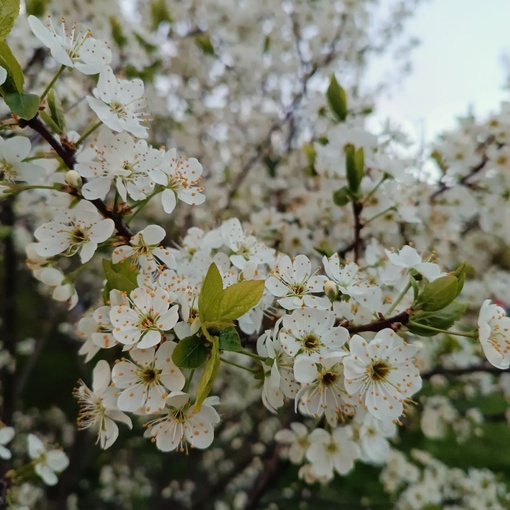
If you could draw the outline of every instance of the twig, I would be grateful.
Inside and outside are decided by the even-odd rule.
[[[51,146],[69,169],[73,169],[75,164],[75,150],[64,146],[57,140],[53,136],[37,116],[27,121],[20,119],[19,123],[21,127],[29,126],[41,135]],[[109,218],[113,220],[118,235],[128,240],[134,235],[126,223],[106,205],[102,199],[89,200],[105,218]],[[76,192],[71,194],[79,196]]]

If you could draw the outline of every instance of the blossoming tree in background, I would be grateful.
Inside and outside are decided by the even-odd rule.
[[[288,2],[97,2],[81,3],[26,1],[0,0],[0,69],[2,117],[0,147],[3,296],[1,368],[2,402],[0,508],[235,508],[336,508],[342,504],[405,509],[510,508],[507,454],[500,448],[510,437],[505,415],[510,391],[510,321],[504,309],[510,298],[507,218],[510,120],[506,106],[485,123],[466,118],[459,130],[444,135],[431,154],[438,170],[434,179],[421,171],[423,160],[401,158],[399,132],[371,133],[364,128],[379,86],[367,86],[363,77],[371,58],[390,50],[414,2],[395,2],[378,10],[377,3],[327,0]]]

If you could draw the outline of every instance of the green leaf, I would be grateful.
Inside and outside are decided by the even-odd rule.
[[[39,96],[32,94],[14,92],[3,95],[5,102],[12,112],[22,119],[29,120],[36,116],[39,108],[40,102]]]
[[[39,18],[43,17],[46,11],[47,0],[25,0],[26,11],[26,15],[33,15]]]
[[[210,393],[220,365],[219,342],[218,337],[212,337],[213,341],[212,347],[210,355],[205,364],[204,370],[198,384],[194,408],[197,413],[200,410],[204,401]]]
[[[359,189],[364,173],[364,155],[363,148],[355,149],[354,145],[348,143],[344,148],[346,159],[346,172],[350,190],[354,194],[358,193]]]
[[[261,299],[264,290],[265,280],[249,280],[237,283],[225,289],[222,293],[218,311],[218,317],[214,320],[219,321],[227,321],[236,319],[243,315],[256,305]]]
[[[107,281],[103,290],[103,299],[105,303],[108,302],[110,291],[115,289],[129,294],[133,290],[138,287],[137,280],[137,276],[138,272],[135,266],[128,260],[123,261],[117,264],[113,264],[110,259],[103,259],[102,262],[104,272]]]
[[[6,69],[8,75],[6,81],[1,85],[2,94],[4,95],[8,93],[21,92],[23,91],[24,79],[23,71],[19,63],[7,44],[5,42],[0,40],[0,66]]]
[[[207,359],[209,351],[202,338],[198,338],[197,336],[191,336],[183,339],[178,343],[173,352],[172,359],[177,366],[184,369],[196,369],[202,366]]]
[[[4,40],[8,36],[11,31],[15,21],[19,15],[20,7],[20,0],[0,0],[0,40]]]
[[[44,111],[40,111],[39,114],[41,118],[54,133],[59,134],[59,135],[63,133],[62,129],[58,126],[48,114]]]
[[[218,321],[218,314],[220,297],[223,291],[223,285],[220,273],[215,263],[212,263],[209,268],[203,282],[199,297],[199,313],[202,323]]]
[[[454,323],[462,317],[468,308],[468,304],[454,301],[441,311],[431,312],[418,311],[411,315],[410,319],[414,324],[410,324],[407,326],[410,332],[420,336],[433,336],[438,333],[424,328],[420,328],[420,325],[446,330],[453,326]]]
[[[435,311],[443,309],[447,306],[457,297],[459,283],[458,278],[451,274],[438,278],[431,282],[427,283],[418,298],[417,303],[419,309],[426,311]]]
[[[345,205],[351,201],[351,193],[349,189],[345,186],[333,192],[333,200],[334,204],[340,207],[344,206]]]
[[[330,82],[329,86],[327,90],[327,99],[331,109],[340,122],[345,121],[348,112],[346,94],[344,90],[338,83],[334,74],[332,74],[330,78]]]
[[[219,337],[219,350],[224,351],[241,352],[242,348],[240,337],[238,332],[235,327],[228,327],[220,330]]]

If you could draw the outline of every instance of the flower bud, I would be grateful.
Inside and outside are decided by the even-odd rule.
[[[331,280],[327,280],[324,284],[324,292],[331,302],[334,302],[338,296],[339,292],[336,283]]]
[[[82,187],[83,183],[82,177],[80,175],[77,171],[73,170],[69,170],[66,174],[65,176],[65,180],[67,184],[71,187],[76,189],[80,189]]]

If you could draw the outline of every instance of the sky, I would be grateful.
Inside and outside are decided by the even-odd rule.
[[[470,106],[476,115],[485,116],[496,109],[502,100],[510,100],[510,90],[504,90],[505,83],[510,75],[510,0],[425,0],[417,9],[415,16],[408,23],[408,33],[419,38],[421,43],[412,53],[412,71],[390,95],[380,99],[377,110],[380,118],[388,117],[395,120],[416,140],[431,141],[442,131],[454,127],[456,118],[467,113]],[[504,55],[508,56],[508,64],[504,64]]]

